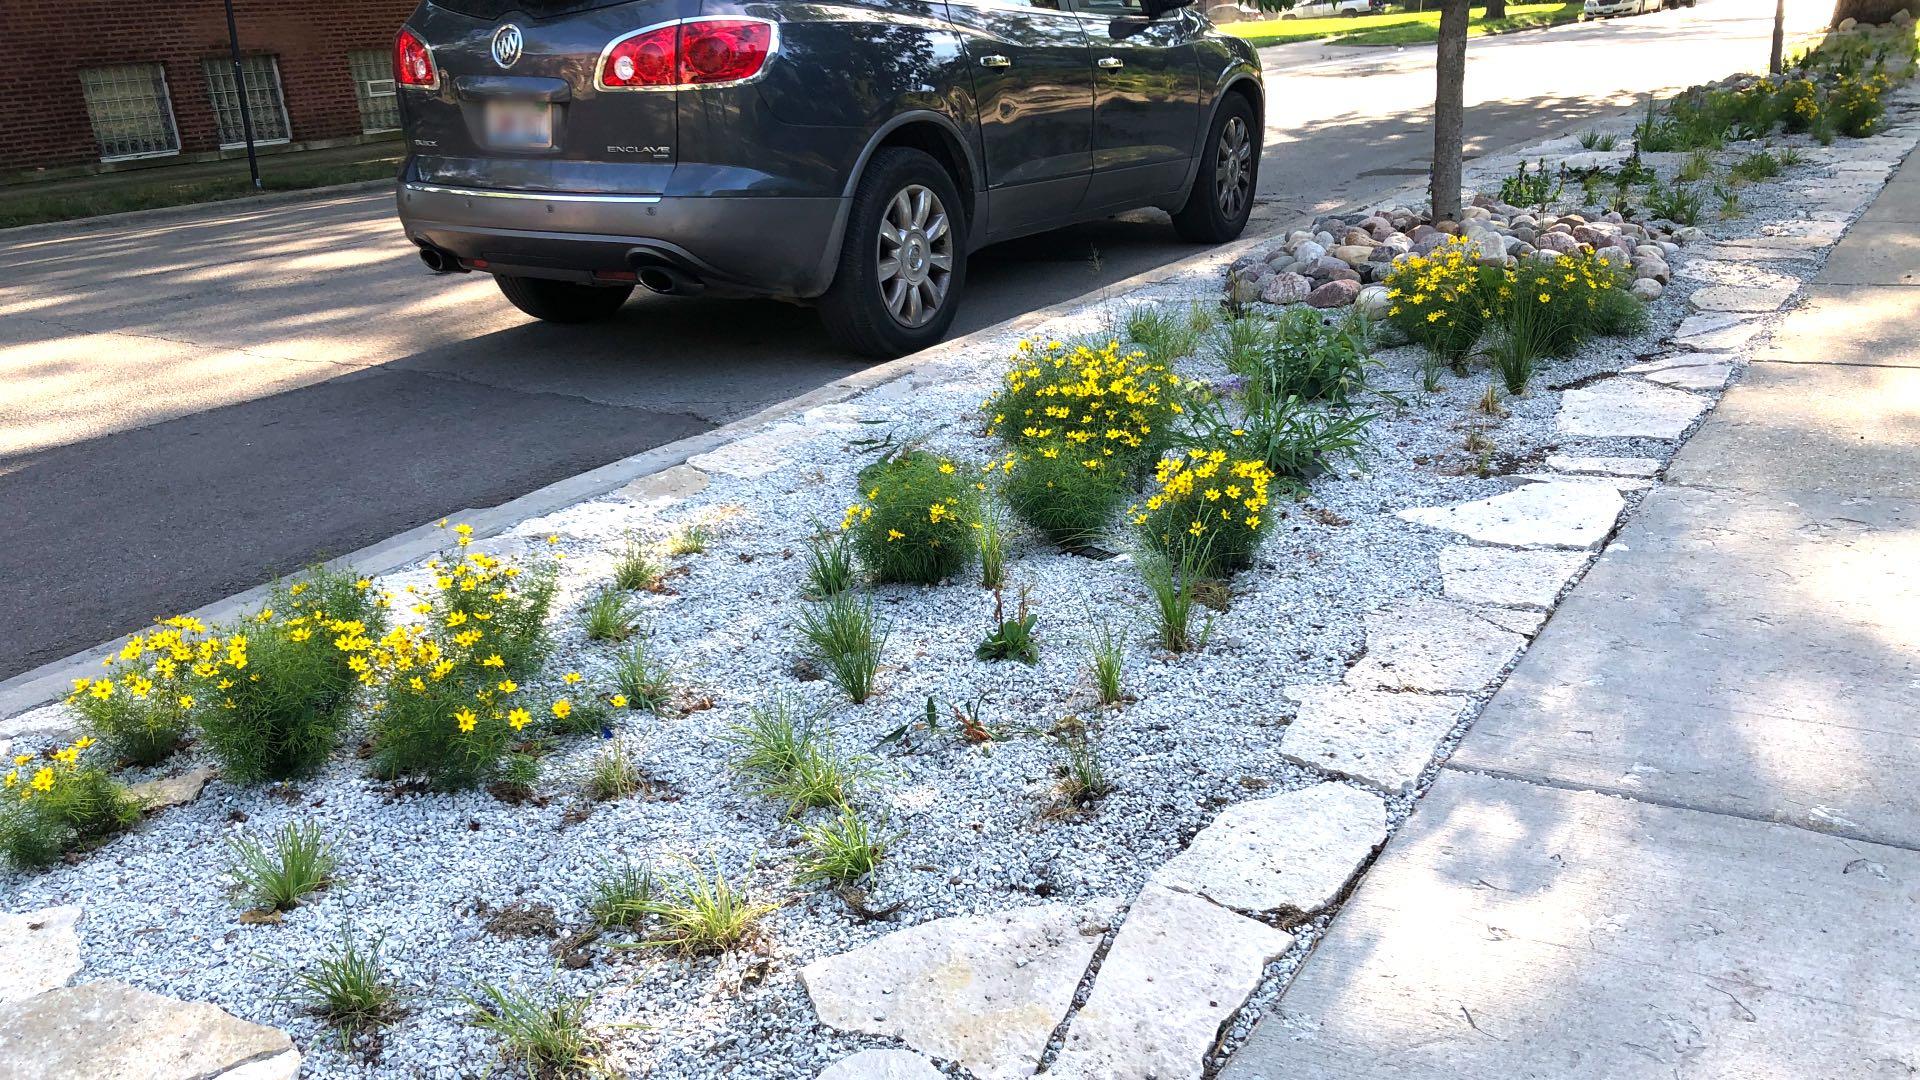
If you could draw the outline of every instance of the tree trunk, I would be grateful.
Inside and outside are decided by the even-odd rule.
[[[1785,0],[1776,0],[1776,8],[1772,33],[1769,72],[1772,76],[1783,73],[1784,55],[1784,26]]]
[[[1434,118],[1434,149],[1430,188],[1434,220],[1456,220],[1461,209],[1464,108],[1464,82],[1468,25],[1468,0],[1442,0],[1438,32]]]
[[[1482,17],[1483,21],[1507,18],[1506,0],[1486,0],[1485,7]]]
[[[1836,26],[1845,19],[1852,18],[1858,23],[1871,24],[1881,24],[1889,21],[1896,12],[1904,10],[1912,15],[1920,16],[1920,0],[1837,0],[1830,24]]]

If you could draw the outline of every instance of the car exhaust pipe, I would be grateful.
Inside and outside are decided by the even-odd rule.
[[[432,271],[438,274],[467,272],[467,268],[449,253],[433,247],[421,246],[419,250],[419,256],[423,263]]]
[[[662,261],[634,260],[637,283],[650,291],[662,295],[690,295],[703,291],[704,283],[695,275]]]

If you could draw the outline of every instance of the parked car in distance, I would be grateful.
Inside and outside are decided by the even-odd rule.
[[[1662,10],[1664,0],[1585,0],[1581,17],[1588,19],[1655,12]],[[1673,0],[1674,6],[1693,6],[1693,0]]]
[[[396,37],[395,66],[407,152],[397,195],[399,217],[426,265],[440,272],[487,271],[514,305],[544,321],[578,322],[612,315],[638,286],[660,293],[776,297],[813,303],[836,340],[865,355],[896,356],[939,341],[963,296],[968,253],[986,244],[1149,206],[1165,208],[1183,239],[1218,244],[1242,232],[1256,191],[1265,100],[1255,51],[1175,0],[425,0]]]
[[[1353,17],[1384,12],[1386,8],[1386,0],[1313,0],[1297,4],[1279,15],[1280,19],[1285,20],[1344,16]]]

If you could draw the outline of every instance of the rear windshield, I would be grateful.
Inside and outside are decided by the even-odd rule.
[[[507,14],[516,12],[537,18],[545,18],[624,3],[629,0],[431,0],[434,6],[482,19],[495,20]]]

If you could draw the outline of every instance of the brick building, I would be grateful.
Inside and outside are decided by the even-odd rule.
[[[35,170],[85,171],[210,158],[244,144],[222,0],[5,0],[0,5],[0,39],[8,44],[0,85],[0,178]],[[385,135],[397,126],[391,74],[391,40],[417,0],[234,0],[256,141],[262,144],[331,145]]]

